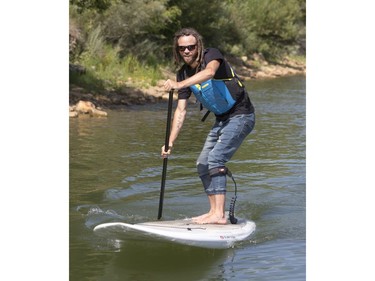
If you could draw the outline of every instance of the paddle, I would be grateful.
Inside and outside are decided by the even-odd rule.
[[[164,149],[166,153],[169,149],[169,141],[171,122],[172,105],[173,101],[173,91],[172,89],[169,93],[168,107],[167,122],[166,128],[165,147]],[[168,157],[163,158],[163,169],[162,173],[161,186],[159,204],[158,220],[162,217],[163,201],[164,197],[165,183],[166,179],[167,165]]]

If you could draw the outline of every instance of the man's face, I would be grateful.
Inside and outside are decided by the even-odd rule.
[[[181,36],[178,40],[179,52],[184,61],[187,65],[194,66],[193,64],[194,64],[198,54],[197,42],[195,37],[191,35],[187,35],[189,36]]]

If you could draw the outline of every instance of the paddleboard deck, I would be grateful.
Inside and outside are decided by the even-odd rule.
[[[255,230],[256,226],[253,221],[242,219],[238,219],[237,224],[227,224],[223,225],[213,224],[196,224],[190,219],[182,219],[184,220],[161,221],[146,222],[142,223],[130,224],[122,222],[111,222],[98,225],[94,228],[94,232],[100,236],[109,237],[114,237],[118,239],[128,240],[135,239],[142,240],[147,238],[152,239],[159,239],[186,245],[207,248],[223,249],[233,247],[235,242],[244,240],[252,234]]]

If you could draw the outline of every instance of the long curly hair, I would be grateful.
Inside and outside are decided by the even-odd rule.
[[[176,32],[174,36],[173,49],[173,54],[175,65],[178,67],[183,61],[183,59],[178,49],[178,39],[182,36],[187,36],[191,35],[195,37],[197,42],[198,54],[196,60],[198,63],[198,69],[201,64],[203,59],[203,52],[204,48],[203,39],[201,35],[193,28],[188,27],[190,28],[184,28]]]

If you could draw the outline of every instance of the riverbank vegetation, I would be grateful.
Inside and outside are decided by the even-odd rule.
[[[194,27],[202,34],[206,46],[218,47],[226,56],[240,58],[245,62],[257,56],[273,64],[284,62],[286,57],[293,60],[304,60],[306,24],[305,0],[214,0],[210,1],[192,0],[140,0],[136,1],[118,0],[70,0],[69,15],[70,85],[78,86],[94,93],[102,93],[119,89],[124,86],[137,87],[149,85],[153,86],[169,72],[175,71],[172,61],[172,42],[173,34],[182,27]],[[252,67],[257,68],[257,63],[253,60]]]

